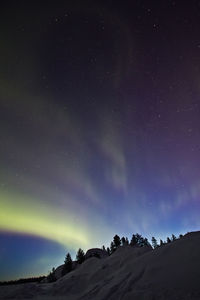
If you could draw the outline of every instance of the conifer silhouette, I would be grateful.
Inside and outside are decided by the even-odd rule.
[[[154,236],[153,238],[152,236],[152,245],[155,250],[158,246],[157,241]]]
[[[133,233],[132,238],[130,242],[130,245],[133,246],[135,246],[137,244],[137,240],[135,234],[134,235]]]
[[[177,239],[175,235],[173,233],[172,236],[171,240],[174,241]]]
[[[62,276],[63,276],[68,273],[72,270],[72,262],[73,264],[70,253],[67,253],[64,263],[64,265],[62,271]]]
[[[123,246],[126,245],[126,241],[125,237],[122,237],[121,241]]]
[[[104,245],[102,247],[103,252],[104,251],[106,251],[106,249]]]
[[[129,241],[127,237],[126,237],[125,241],[126,239],[126,245],[129,245]]]
[[[54,266],[52,269],[52,270],[47,277],[48,284],[49,283],[51,283],[56,281],[55,270]]]
[[[167,237],[167,243],[170,243],[171,241],[169,237]]]
[[[164,244],[163,240],[161,238],[160,240],[160,246],[163,246]]]
[[[85,259],[85,253],[84,252],[80,247],[77,253],[76,258],[76,259],[79,264],[82,264],[83,263]]]
[[[113,241],[112,241],[110,245],[110,254],[113,254],[116,249]]]
[[[109,246],[108,248],[107,246],[107,250],[106,250],[109,256],[111,253]]]
[[[113,241],[115,248],[116,248],[121,245],[121,240],[119,236],[117,235],[115,235],[113,239]]]

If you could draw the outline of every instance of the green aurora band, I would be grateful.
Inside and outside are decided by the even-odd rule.
[[[82,245],[85,247],[89,246],[89,238],[86,232],[84,231],[83,226],[74,223],[74,221],[68,216],[66,219],[66,211],[63,217],[60,212],[55,207],[47,205],[48,207],[29,198],[24,196],[17,196],[13,193],[7,193],[0,191],[0,230],[33,235],[39,236],[47,239],[52,240],[70,248],[74,248]]]

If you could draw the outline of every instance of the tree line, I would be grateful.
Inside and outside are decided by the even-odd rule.
[[[166,238],[166,241],[162,241],[164,240],[160,239],[159,243],[155,237],[151,237],[151,244],[148,240],[148,239],[137,233],[132,235],[132,237],[130,241],[127,237],[123,237],[121,238],[117,235],[114,236],[113,239],[110,244],[110,245],[111,246],[106,248],[103,244],[102,249],[103,251],[107,252],[108,255],[112,255],[116,250],[119,246],[135,246],[139,247],[148,246],[152,246],[153,249],[155,249],[165,245],[173,242],[183,237],[181,233],[178,238],[173,234],[169,237]],[[26,283],[31,282],[36,282],[40,283],[41,282],[46,278],[45,276],[39,276],[41,277],[24,278],[16,280],[6,281],[0,281],[0,286],[3,285],[9,285]],[[73,261],[70,254],[71,253],[67,253],[65,257],[64,264],[61,275],[63,276],[73,270]],[[84,251],[80,248],[79,248],[76,255],[76,261],[75,263],[80,264],[82,264],[85,260],[85,255]],[[47,280],[48,282],[52,282],[56,281],[55,270],[56,272],[55,268],[52,268],[52,271],[47,275]]]
[[[0,286],[5,285],[15,285],[24,283],[37,282],[39,283],[47,277],[45,276],[39,276],[39,277],[23,278],[15,280],[4,281],[0,281]]]
[[[124,237],[121,238],[116,234],[110,244],[110,245],[111,246],[106,248],[103,244],[102,249],[103,251],[107,252],[108,255],[112,255],[116,250],[118,247],[123,246],[134,246],[141,247],[148,246],[153,248],[154,249],[165,245],[175,241],[178,239],[184,237],[181,233],[178,238],[173,234],[172,233],[171,238],[167,237],[166,241],[163,241],[161,238],[159,244],[155,237],[151,237],[151,243],[149,242],[147,238],[145,238],[140,234],[137,233],[132,235],[132,237],[130,241],[127,237],[122,236]],[[61,275],[63,276],[72,271],[73,269],[73,261],[69,252],[68,252],[65,257],[64,264]],[[79,248],[76,255],[76,263],[78,264],[82,264],[85,260],[85,255],[84,251],[80,248]],[[52,282],[56,281],[55,271],[54,267],[47,277],[47,282]]]

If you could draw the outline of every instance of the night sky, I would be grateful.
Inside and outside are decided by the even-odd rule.
[[[0,280],[45,274],[53,267],[62,263],[68,250],[74,258],[78,248],[101,247],[104,243],[107,247],[115,233],[129,237],[137,231],[149,239],[153,236],[164,239],[172,235],[200,229],[200,1],[141,1],[58,1],[36,4],[36,1],[4,1],[0,10],[0,267]]]

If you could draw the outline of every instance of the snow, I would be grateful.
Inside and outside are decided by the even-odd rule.
[[[0,299],[38,299],[49,300],[53,299],[82,300],[116,300],[120,299],[127,300],[162,300],[173,300],[178,299],[182,300],[191,299],[200,299],[200,232],[186,234],[183,238],[153,250],[149,247],[142,247],[142,248],[127,246],[121,247],[111,256],[101,259],[93,257],[87,260],[75,270],[51,284],[40,284],[34,283],[15,286],[4,286],[0,287]]]

